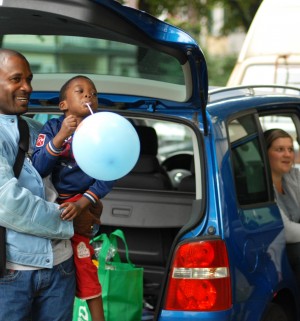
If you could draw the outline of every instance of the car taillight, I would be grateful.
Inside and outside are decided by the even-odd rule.
[[[225,243],[221,240],[207,240],[182,244],[176,250],[171,268],[166,296],[165,305],[166,310],[203,311],[211,311],[224,310],[230,308],[232,303],[231,292],[231,283],[230,279],[228,257]]]

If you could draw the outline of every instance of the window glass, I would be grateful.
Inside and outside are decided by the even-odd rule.
[[[187,153],[192,155],[193,151],[192,132],[186,127],[180,124],[172,123],[161,121],[152,121],[151,126],[156,130],[158,137],[158,152],[159,158],[161,162],[174,155],[182,153]]]
[[[56,35],[4,35],[0,40],[0,47],[14,49],[24,54],[30,63],[34,74],[69,73],[76,73],[106,75],[148,79],[175,84],[184,85],[184,77],[182,68],[179,62],[173,57],[161,52],[124,43],[92,38],[72,36]]]
[[[160,163],[167,172],[171,180],[173,189],[188,192],[195,192],[196,190],[195,172],[194,161],[194,148],[193,143],[195,139],[194,134],[190,128],[181,124],[158,120],[152,120],[148,119],[144,121],[148,126],[153,128],[157,135],[158,148],[157,157]],[[198,164],[200,164],[199,160]]]
[[[253,115],[247,115],[234,120],[228,125],[231,148],[232,162],[236,188],[237,197],[240,205],[248,205],[254,203],[259,203],[268,201],[267,183],[264,163],[263,160],[261,146],[259,141],[255,119]]]

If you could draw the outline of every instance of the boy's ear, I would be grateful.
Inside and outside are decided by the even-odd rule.
[[[65,100],[64,100],[60,102],[59,105],[59,109],[64,112],[68,110],[68,108],[67,104]]]

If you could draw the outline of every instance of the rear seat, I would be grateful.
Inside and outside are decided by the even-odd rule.
[[[193,192],[195,192],[195,170],[194,161],[193,157],[191,163],[190,167],[191,175],[184,177],[181,181],[178,186],[178,191]]]
[[[120,187],[146,189],[162,190],[167,189],[172,189],[172,185],[169,176],[160,164],[157,158],[158,144],[158,140],[157,135],[155,129],[151,127],[141,126],[136,126],[136,130],[138,134],[140,141],[141,147],[140,156],[135,166],[130,173],[116,182],[115,187]]]

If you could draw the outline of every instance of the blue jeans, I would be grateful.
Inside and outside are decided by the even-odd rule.
[[[8,270],[5,276],[0,279],[0,321],[71,321],[72,317],[76,283],[75,278],[75,272],[73,257],[51,269],[45,269],[30,271],[20,271]]]

